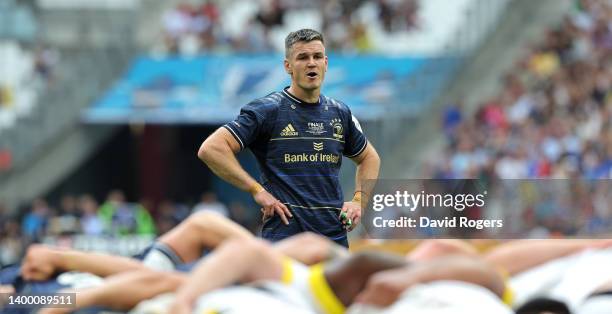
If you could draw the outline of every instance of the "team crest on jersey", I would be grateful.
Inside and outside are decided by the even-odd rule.
[[[290,122],[281,132],[280,135],[284,137],[297,136],[298,136],[298,133],[294,128]]]
[[[333,137],[340,140],[341,139],[343,138],[343,129],[342,122],[339,118],[335,118],[331,120],[330,124],[332,127],[333,133]]]
[[[320,135],[326,132],[326,131],[324,128],[324,123],[322,122],[309,122],[308,125],[308,130],[305,132],[315,135]]]

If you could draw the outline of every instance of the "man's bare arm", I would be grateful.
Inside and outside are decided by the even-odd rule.
[[[55,273],[61,271],[75,271],[92,273],[98,276],[104,277],[121,272],[141,269],[145,267],[139,262],[130,258],[99,253],[83,252],[75,250],[69,250],[54,248],[42,245],[34,245],[29,248],[22,265],[22,276],[27,280],[45,280]]]
[[[106,279],[102,285],[77,291],[76,304],[74,308],[45,308],[39,314],[62,314],[88,307],[97,306],[109,308],[120,311],[128,311],[142,301],[152,298],[160,294],[175,291],[186,279],[186,275],[174,272],[159,272],[146,269],[137,271],[123,273],[111,276]],[[66,289],[61,292],[75,292],[72,290]]]
[[[240,151],[240,145],[226,128],[221,127],[208,137],[202,144],[198,152],[198,156],[215,174],[231,184],[244,191],[248,191],[257,184],[257,181],[249,175],[239,163],[235,155]]]
[[[311,232],[303,232],[275,243],[273,248],[282,254],[300,262],[306,265],[312,265],[339,257],[344,257],[350,254],[348,250],[344,247],[339,245],[325,237]]]
[[[353,199],[349,202],[345,202],[343,206],[342,211],[347,213],[347,217],[351,220],[352,224],[347,228],[350,231],[355,228],[360,222],[362,213],[362,205],[364,205],[373,188],[373,184],[364,184],[370,180],[376,180],[378,177],[380,165],[380,158],[377,152],[371,143],[368,143],[366,147],[362,153],[352,159],[357,165],[355,180],[355,191]]]
[[[357,164],[356,176],[355,180],[355,191],[361,191],[367,196],[371,195],[371,191],[373,188],[373,186],[364,186],[365,180],[374,180],[378,179],[379,172],[380,166],[380,158],[376,150],[372,144],[368,142],[366,149],[359,155],[351,159]]]
[[[178,289],[172,313],[188,313],[199,295],[224,287],[236,282],[250,282],[258,280],[281,280],[283,272],[283,256],[267,243],[257,239],[247,240],[235,240],[227,240],[212,254],[203,260],[191,273],[187,282]]]
[[[604,248],[612,245],[612,241],[608,240],[550,239],[542,240],[521,240],[508,242],[497,247],[486,253],[484,258],[492,264],[502,268],[510,275],[514,275],[544,263],[576,253],[589,248]]]
[[[269,215],[278,214],[285,224],[288,224],[288,217],[292,217],[292,215],[286,206],[269,193],[252,177],[248,174],[240,164],[235,156],[240,150],[240,145],[227,129],[221,127],[208,137],[202,144],[198,152],[198,157],[219,177],[240,189],[251,193],[255,201],[262,206],[265,215]]]
[[[201,211],[191,215],[184,221],[161,237],[159,241],[171,247],[181,258],[183,262],[187,263],[195,261],[201,257],[205,249],[213,249],[227,239],[234,238],[249,239],[255,237],[251,233],[241,226],[229,219],[219,214],[208,211]]]
[[[465,256],[448,256],[422,263],[414,264],[406,267],[379,272],[373,275],[357,298],[357,303],[365,303],[383,307],[391,304],[396,301],[403,292],[416,284],[425,283],[442,280],[450,280],[461,281],[476,284],[488,289],[501,298],[504,294],[505,288],[503,279],[499,273],[487,263],[481,259]]]

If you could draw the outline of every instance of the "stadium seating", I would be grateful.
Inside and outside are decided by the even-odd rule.
[[[434,177],[461,178],[487,177],[507,179],[534,178],[573,178],[606,179],[611,177],[610,145],[606,133],[608,128],[606,120],[612,99],[609,67],[606,62],[612,50],[610,42],[612,32],[607,25],[605,14],[599,14],[611,10],[606,2],[587,2],[587,6],[579,8],[557,28],[549,31],[538,45],[531,50],[505,78],[503,89],[495,97],[482,101],[473,114],[465,111],[459,100],[448,108],[443,119],[447,121],[445,131],[448,140],[447,151],[437,162],[435,169],[426,175]]]
[[[270,7],[250,1],[183,3],[165,12],[159,19],[165,34],[154,47],[150,57],[143,56],[134,61],[131,68],[84,116],[87,123],[125,123],[133,120],[167,124],[218,123],[228,120],[238,113],[238,108],[249,100],[286,86],[289,80],[280,65],[286,36],[290,31],[304,27],[321,28],[326,35],[331,61],[323,93],[349,103],[359,118],[364,121],[381,119],[386,111],[402,116],[415,116],[424,111],[459,67],[470,49],[464,47],[475,46],[495,22],[496,17],[508,1],[498,1],[488,12],[490,16],[481,20],[477,30],[472,30],[461,47],[457,46],[457,37],[466,37],[464,29],[472,24],[468,21],[483,4],[477,0],[456,1],[451,5],[443,1],[421,1],[405,0],[389,4],[373,1],[361,1],[354,8],[341,1],[327,4],[322,1],[306,4],[290,1],[285,2],[271,1]],[[385,4],[396,10],[389,17],[391,25],[384,25],[380,18]],[[337,9],[340,13],[328,13],[328,5],[330,10]],[[333,26],[338,20],[345,24]],[[436,21],[445,20],[444,26]],[[329,15],[340,14],[334,19]]]
[[[2,104],[0,108],[0,134],[3,130],[13,127],[18,118],[26,116],[31,112],[37,101],[38,93],[36,86],[32,80],[34,73],[34,57],[32,53],[20,47],[18,43],[14,41],[0,41],[0,66],[3,70],[3,74],[0,78],[0,103]]]

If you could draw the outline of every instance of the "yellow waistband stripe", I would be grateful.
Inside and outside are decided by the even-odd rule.
[[[502,297],[502,299],[503,303],[511,307],[513,307],[512,306],[514,302],[514,292],[510,287],[508,283],[506,282],[504,287],[504,291]]]
[[[281,278],[281,282],[284,284],[288,284],[292,283],[294,277],[292,265],[292,261],[291,259],[287,257],[283,257],[282,264],[282,269],[283,267]]]
[[[509,284],[509,280],[510,276],[508,271],[504,268],[498,267],[497,270],[503,279],[504,283],[504,291],[502,297],[502,302],[507,305],[511,307],[512,307],[514,301],[515,295],[513,290],[512,289]]]
[[[325,314],[341,314],[346,311],[345,307],[337,297],[325,279],[323,271],[323,264],[318,264],[310,267],[309,280],[309,285],[312,293],[319,305],[321,307]]]

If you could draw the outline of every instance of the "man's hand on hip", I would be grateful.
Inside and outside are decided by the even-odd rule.
[[[343,203],[343,207],[341,212],[340,217],[344,224],[348,232],[352,231],[360,222],[362,213],[361,208],[361,204],[358,202],[351,201]]]
[[[262,211],[265,218],[273,216],[275,213],[279,215],[284,224],[289,225],[288,217],[291,219],[292,215],[288,208],[266,190],[262,190],[253,195],[256,203],[262,206]]]

